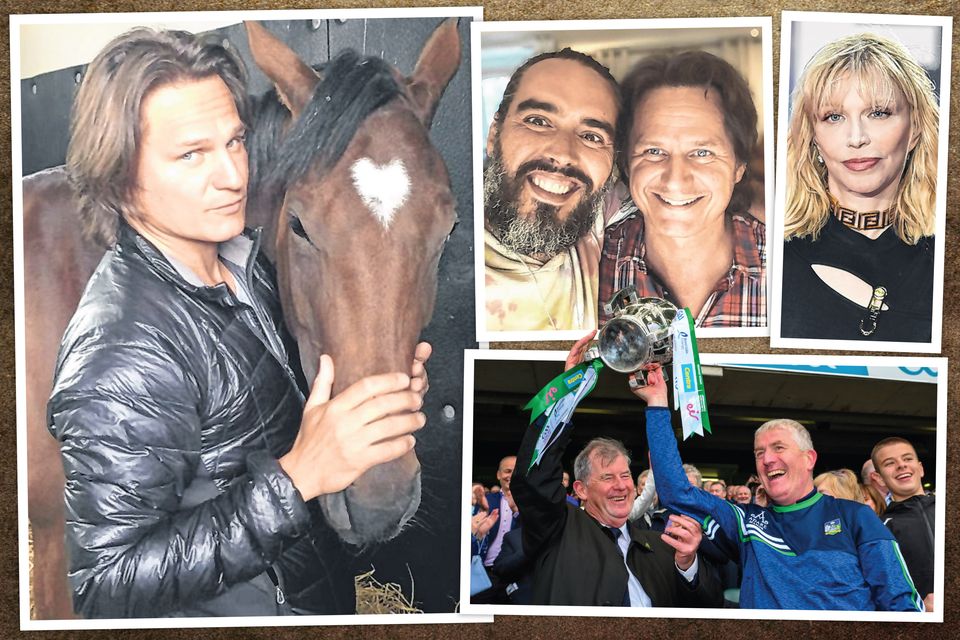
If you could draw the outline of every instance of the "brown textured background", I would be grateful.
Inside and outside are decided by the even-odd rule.
[[[14,333],[10,116],[9,14],[24,13],[319,8],[382,6],[468,6],[484,4],[484,20],[583,19],[731,16],[773,16],[773,69],[778,70],[780,10],[841,11],[954,15],[960,8],[960,0],[905,2],[901,0],[814,0],[766,1],[728,0],[722,6],[699,0],[595,0],[582,2],[491,0],[481,1],[365,0],[356,1],[300,0],[163,0],[152,2],[141,0],[59,1],[51,0],[0,0],[3,23],[0,27],[0,100],[4,106],[0,112],[0,207],[0,345],[0,414],[4,426],[0,431],[0,451],[10,452],[0,478],[0,639],[28,635],[19,631],[19,602],[15,449],[17,444]],[[854,640],[892,638],[945,638],[960,635],[960,608],[957,604],[958,571],[957,546],[960,541],[955,525],[960,499],[952,495],[953,483],[960,481],[956,468],[960,427],[948,430],[947,486],[938,487],[940,496],[950,497],[946,506],[945,577],[943,592],[937,594],[937,607],[944,611],[944,624],[734,620],[578,618],[498,616],[495,624],[308,627],[31,632],[34,637],[54,638],[207,639],[382,638],[424,639],[429,638],[521,638],[525,640],[591,637],[696,637],[704,639],[771,636]],[[946,234],[937,243],[946,250],[942,355],[960,359],[960,337],[956,328],[960,321],[960,220],[955,210],[960,206],[960,187],[953,172],[960,171],[960,153],[951,147],[960,132],[960,98],[956,81],[960,67],[960,47],[954,32],[951,86],[950,133]],[[797,350],[771,350],[766,338],[702,339],[701,350],[717,352],[803,353]],[[957,395],[950,393],[948,400],[949,424],[960,418]],[[566,348],[556,343],[539,344],[535,348]],[[774,100],[778,90],[775,72]]]

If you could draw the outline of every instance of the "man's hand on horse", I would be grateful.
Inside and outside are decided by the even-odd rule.
[[[334,380],[334,365],[331,357],[322,355],[318,373],[304,408],[300,430],[290,451],[278,461],[305,500],[343,490],[373,466],[396,459],[413,449],[416,441],[412,434],[424,426],[426,418],[420,410],[423,402],[421,393],[413,390],[411,377],[400,372],[375,375],[361,379],[331,399],[331,392]],[[426,389],[425,371],[421,382]]]
[[[662,368],[658,363],[654,363],[646,369],[646,385],[642,384],[643,380],[636,373],[630,374],[630,378],[636,380],[640,383],[636,386],[631,385],[631,393],[645,401],[648,406],[654,407],[668,407],[668,403],[667,388]]]
[[[596,334],[596,330],[591,330],[588,334],[573,344],[567,356],[565,364],[565,371],[569,370],[583,362],[585,353],[589,347],[590,344]]]

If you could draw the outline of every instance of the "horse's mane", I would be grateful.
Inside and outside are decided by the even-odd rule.
[[[251,97],[248,111],[250,120],[246,143],[249,164],[248,191],[257,194],[264,186],[265,175],[275,161],[290,114],[279,98],[275,89],[256,97]]]
[[[361,123],[372,113],[401,93],[389,64],[377,57],[362,57],[354,50],[346,50],[327,63],[315,68],[323,75],[311,99],[284,136],[283,131],[290,114],[272,91],[254,100],[252,107],[252,132],[247,144],[250,161],[250,189],[285,189],[289,183],[300,178],[316,163],[321,170],[328,170],[340,159]]]

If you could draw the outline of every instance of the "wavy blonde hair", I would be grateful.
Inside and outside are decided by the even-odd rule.
[[[879,105],[891,103],[898,88],[903,94],[909,107],[912,131],[917,140],[916,146],[908,154],[894,203],[894,226],[898,237],[908,244],[916,244],[921,237],[934,235],[935,228],[935,203],[939,110],[933,84],[924,70],[901,44],[882,36],[867,33],[847,36],[822,47],[807,64],[793,94],[787,145],[788,174],[786,188],[785,239],[809,235],[816,239],[829,218],[829,200],[826,169],[816,161],[818,153],[814,144],[814,122],[841,82],[852,76],[858,83],[861,96]]]
[[[836,498],[845,499],[863,503],[865,501],[861,492],[857,476],[853,471],[844,468],[838,470],[825,472],[820,474],[814,478],[814,486],[819,490],[826,489],[828,493]]]

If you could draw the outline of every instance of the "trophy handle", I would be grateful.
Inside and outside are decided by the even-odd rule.
[[[655,368],[655,364],[648,364],[628,376],[628,383],[631,389],[636,389],[645,387],[648,385],[647,376],[651,368]],[[662,364],[661,369],[666,368]],[[663,376],[667,376],[665,372]]]
[[[642,388],[647,386],[647,381],[646,377],[647,373],[647,369],[640,369],[632,373],[628,378],[628,383],[631,389],[635,389]]]
[[[636,289],[634,285],[629,285],[616,292],[604,306],[604,310],[606,314],[611,316],[623,308],[631,304],[636,304],[639,299]]]
[[[601,357],[600,349],[599,340],[592,340],[587,348],[584,352],[583,361],[588,362],[597,359]]]

